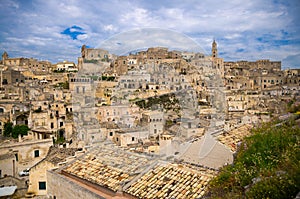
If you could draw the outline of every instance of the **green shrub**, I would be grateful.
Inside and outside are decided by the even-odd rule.
[[[239,198],[294,198],[300,189],[300,132],[300,128],[294,124],[294,121],[290,121],[285,124],[277,125],[273,123],[266,124],[259,128],[253,130],[253,135],[245,139],[241,146],[233,165],[224,167],[217,177],[212,180],[209,186],[210,188],[208,195],[212,197],[229,198],[236,196]]]

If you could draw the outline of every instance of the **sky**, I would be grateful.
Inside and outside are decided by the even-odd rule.
[[[102,47],[102,44],[119,35],[123,35],[133,30],[146,30],[147,34],[153,34],[147,30],[161,30],[165,33],[171,32],[182,35],[199,45],[209,55],[211,51],[211,43],[215,39],[218,45],[219,56],[226,61],[269,59],[275,61],[282,61],[282,68],[300,68],[300,0],[233,0],[229,1],[221,0],[134,0],[52,0],[48,1],[42,0],[0,0],[0,53],[7,51],[10,57],[32,57],[41,60],[48,60],[54,63],[66,60],[77,62],[83,43],[91,48]],[[121,47],[125,41],[120,41],[116,43]],[[169,36],[165,34],[164,39]],[[137,41],[144,38],[137,38]]]

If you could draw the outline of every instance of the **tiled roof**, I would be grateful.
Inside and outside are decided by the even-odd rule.
[[[78,151],[78,149],[76,148],[59,148],[51,146],[49,150],[47,155],[45,159],[46,160],[54,164],[58,164],[59,162],[63,162],[65,161],[67,157],[74,156],[76,151]]]
[[[95,159],[91,156],[88,156],[90,157],[82,160],[78,160],[74,163],[66,168],[64,171],[71,174],[89,181],[100,185],[104,187],[106,187],[116,192],[122,185],[124,183],[128,180],[132,178],[128,173],[124,173],[121,169],[111,167],[111,166],[104,165],[100,159]]]
[[[77,177],[92,183],[97,184],[104,188],[106,188],[115,192],[122,191],[134,197],[141,198],[198,198],[204,195],[208,183],[215,174],[215,171],[207,168],[182,164],[173,164],[161,161],[158,161],[147,156],[128,152],[115,147],[109,146],[101,145],[90,151],[84,156],[78,159],[64,168],[62,173],[66,173]]]
[[[110,189],[116,191],[121,188],[124,184],[133,179],[136,175],[140,173],[154,161],[151,158],[144,156],[124,151],[113,147],[98,146],[95,150],[90,151],[86,156],[81,159],[76,160],[75,162],[67,166],[64,171],[68,173]]]
[[[218,135],[217,138],[220,142],[229,147],[231,151],[235,152],[237,149],[237,144],[242,141],[244,137],[248,136],[251,134],[250,129],[251,129],[251,125],[244,125],[240,127],[239,127],[228,132],[223,132],[223,133]]]
[[[172,164],[168,164],[166,165],[161,165],[149,171],[138,180],[131,185],[125,192],[139,198],[198,198],[204,195],[206,186],[210,180],[214,176],[208,172],[202,172],[186,167],[182,165]]]

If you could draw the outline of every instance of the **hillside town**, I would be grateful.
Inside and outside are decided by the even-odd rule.
[[[0,92],[0,183],[3,194],[12,198],[28,197],[53,198],[200,198],[205,194],[208,182],[216,175],[221,167],[232,163],[242,140],[251,134],[251,129],[265,122],[288,117],[287,110],[289,105],[300,102],[300,69],[282,69],[280,61],[263,60],[251,61],[226,61],[218,55],[218,44],[213,40],[210,55],[199,52],[189,52],[169,49],[164,47],[154,47],[120,56],[115,55],[104,49],[89,48],[83,44],[77,63],[66,61],[55,63],[24,57],[11,58],[7,52],[3,52],[0,64],[1,79]],[[26,132],[19,130],[26,127]]]

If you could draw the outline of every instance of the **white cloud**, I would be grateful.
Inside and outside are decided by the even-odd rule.
[[[117,29],[114,25],[110,24],[109,25],[105,25],[103,28],[104,31],[113,31],[113,32],[117,31]]]
[[[126,13],[122,15],[121,14],[120,21],[121,23],[127,26],[132,26],[133,28],[148,27],[152,25],[150,24],[155,24],[156,20],[152,13],[146,9],[142,8],[134,8],[129,10],[131,11]]]
[[[2,7],[7,9],[11,8],[15,9],[19,9],[20,6],[19,5],[16,1],[10,0],[5,0],[1,2],[0,7]]]
[[[83,35],[78,35],[77,38],[79,40],[85,40],[89,37],[88,36],[87,34],[81,34]]]
[[[284,59],[300,52],[299,42],[300,38],[300,28],[298,12],[300,4],[297,0],[287,1],[255,0],[243,2],[239,0],[228,1],[222,0],[184,1],[174,0],[171,4],[167,1],[152,2],[144,1],[120,1],[116,0],[99,2],[94,0],[86,2],[82,0],[54,0],[50,1],[32,0],[25,3],[20,0],[2,0],[0,7],[0,22],[1,26],[0,37],[0,50],[12,51],[12,56],[23,54],[31,57],[39,52],[39,56],[46,57],[53,61],[64,56],[75,61],[80,53],[80,46],[86,44],[93,47],[98,46],[101,42],[119,32],[127,31],[137,28],[160,28],[178,31],[187,35],[197,42],[206,52],[210,52],[212,39],[216,38],[219,48],[219,52],[223,54],[225,60],[234,59],[258,59],[262,57],[276,59]],[[73,40],[69,37],[60,33],[66,29],[73,26],[82,27],[85,34],[77,36],[77,40]],[[280,44],[279,40],[287,40],[287,44]],[[142,37],[134,43],[142,42]],[[75,28],[69,31],[79,31]],[[159,38],[162,43],[164,38]],[[256,40],[263,37],[262,41]]]

